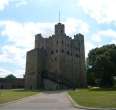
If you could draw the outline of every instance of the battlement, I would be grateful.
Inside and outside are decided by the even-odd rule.
[[[55,33],[49,37],[48,38],[44,38],[41,33],[35,35],[35,48],[27,53],[26,73],[26,88],[41,88],[41,85],[44,85],[44,87],[51,84],[51,83],[46,82],[45,78],[49,78],[46,80],[52,80],[50,81],[54,84],[50,86],[56,87],[53,81],[55,81],[55,83],[58,83],[59,82],[59,78],[61,80],[61,84],[63,84],[64,85],[60,87],[67,86],[66,84],[67,80],[71,85],[70,87],[79,87],[86,86],[85,68],[85,62],[84,43],[84,35],[80,34],[81,33],[74,35],[74,38],[70,38],[72,37],[66,35],[65,32],[65,28],[64,24],[60,23],[57,23],[55,26]],[[44,76],[46,73],[47,77]]]

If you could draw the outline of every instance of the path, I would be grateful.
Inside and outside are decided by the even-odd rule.
[[[27,98],[23,98],[25,99],[19,101],[13,102],[6,104],[0,105],[0,110],[80,110],[75,108],[74,108],[68,98],[66,94],[66,92],[62,91],[57,91],[55,92],[44,92],[40,94],[35,95]]]

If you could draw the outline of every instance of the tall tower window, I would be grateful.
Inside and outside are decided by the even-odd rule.
[[[58,50],[56,48],[56,53],[58,53]]]
[[[79,55],[77,54],[74,56],[79,57]]]
[[[64,53],[64,50],[62,48],[61,52]]]
[[[54,51],[52,49],[51,54],[54,54]]]
[[[62,45],[64,43],[62,39]]]
[[[57,57],[55,57],[55,61],[57,61]]]
[[[69,47],[69,44],[67,44],[67,47]]]
[[[68,56],[70,53],[68,50],[67,52]]]

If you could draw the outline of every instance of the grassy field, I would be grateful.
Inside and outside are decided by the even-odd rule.
[[[71,96],[79,105],[89,107],[96,107],[111,108],[116,108],[116,89],[102,89],[98,88],[100,89],[82,89],[74,91],[70,91],[69,93]]]
[[[21,90],[18,89],[14,89],[16,90],[0,90],[0,104],[3,103],[9,102],[15,100],[29,96],[39,93],[40,92],[34,91],[28,91],[21,89],[23,90],[19,89]]]

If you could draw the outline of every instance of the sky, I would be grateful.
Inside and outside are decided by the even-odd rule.
[[[38,33],[42,33],[43,37],[48,37],[54,33],[54,25],[59,22],[59,9],[61,17],[60,15],[61,22],[65,24],[66,32],[66,34],[72,37],[72,39],[75,34],[80,33],[84,34],[85,44],[85,56],[87,57],[88,52],[92,49],[98,47],[108,44],[115,44],[116,42],[116,16],[115,12],[116,8],[115,3],[116,5],[116,0],[0,0],[0,77],[4,77],[9,74],[13,74],[17,77],[21,77],[25,74],[26,52],[34,48],[34,35]]]

